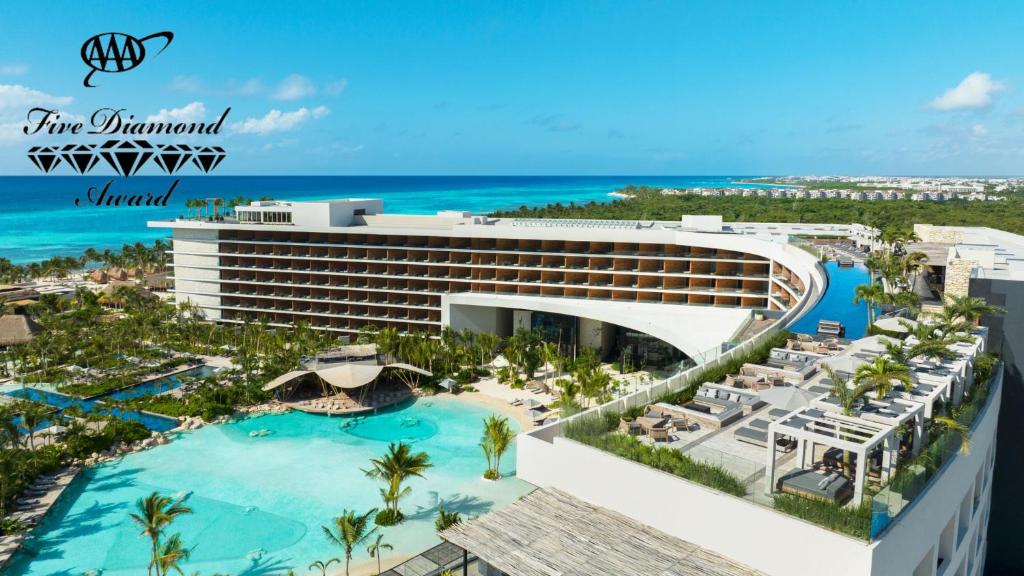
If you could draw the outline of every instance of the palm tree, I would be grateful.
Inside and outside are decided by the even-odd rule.
[[[457,511],[447,511],[442,501],[438,510],[438,515],[435,521],[435,528],[437,532],[440,532],[462,522],[460,513]]]
[[[488,332],[482,332],[475,335],[474,340],[475,345],[480,355],[480,365],[483,366],[493,359],[493,355],[500,342],[500,338],[495,334]]]
[[[382,542],[383,538],[383,534],[378,534],[372,545],[368,546],[367,551],[371,558],[376,558],[378,569],[378,576],[381,574],[381,562],[380,557],[382,551],[388,551],[393,550],[393,546],[387,543]]]
[[[184,572],[179,565],[180,562],[186,561],[190,558],[191,550],[184,547],[179,534],[175,533],[160,545],[159,554],[157,558],[157,563],[159,568],[158,573],[167,574],[172,570],[183,576]]]
[[[1005,314],[1006,309],[999,306],[988,304],[985,298],[964,296],[954,298],[946,303],[944,307],[944,311],[948,308],[949,312],[955,317],[960,318],[971,324],[977,324],[982,316],[989,315],[1000,315]]]
[[[900,260],[903,274],[907,277],[915,280],[926,267],[928,259],[927,254],[917,251],[909,253]],[[914,282],[910,282],[911,289]]]
[[[308,570],[319,569],[321,576],[326,576],[328,568],[335,563],[339,563],[342,561],[337,558],[332,558],[326,561],[315,561],[309,565]],[[378,536],[379,539],[381,536]]]
[[[857,404],[875,387],[869,383],[863,383],[851,388],[847,379],[837,374],[831,366],[825,366],[824,370],[833,384],[831,392],[837,399],[842,409],[842,413],[847,416],[855,416]]]
[[[900,341],[889,341],[885,342],[886,353],[895,363],[907,365],[913,359],[923,356],[927,358],[935,358],[944,360],[953,358],[958,355],[944,343],[936,341],[931,340],[927,341],[921,341],[909,347],[905,347]]]
[[[432,466],[426,452],[412,453],[409,445],[402,442],[395,443],[391,442],[388,448],[388,453],[382,457],[371,459],[371,470],[363,470],[367,476],[387,482],[387,490],[381,490],[385,505],[385,509],[377,519],[377,523],[383,525],[390,525],[401,521],[403,517],[399,509],[398,500],[408,494],[408,489],[403,490],[402,483],[410,477],[423,477],[423,473]]]
[[[326,526],[322,526],[323,532],[329,541],[343,548],[345,555],[345,575],[349,575],[349,567],[354,548],[362,543],[379,529],[375,526],[370,530],[370,519],[378,510],[372,509],[361,515],[344,508],[340,516],[333,518],[334,530]]]
[[[143,528],[141,534],[150,538],[152,558],[149,565],[147,574],[153,574],[155,569],[155,576],[161,576],[162,572],[161,561],[162,554],[161,539],[164,529],[180,515],[191,513],[191,509],[184,505],[184,499],[173,499],[167,496],[163,496],[155,491],[148,496],[140,499],[136,502],[137,512],[130,514],[131,518]]]
[[[484,430],[482,439],[480,444],[487,460],[487,468],[484,474],[485,478],[495,480],[500,479],[500,459],[513,440],[515,435],[510,428],[506,417],[499,417],[493,414],[484,419]]]
[[[854,381],[857,385],[868,384],[876,393],[876,397],[880,399],[889,394],[893,387],[893,381],[899,381],[907,391],[912,390],[913,386],[913,381],[908,367],[883,356],[879,356],[871,363],[859,366],[855,372]]]
[[[970,451],[970,431],[968,427],[952,418],[941,416],[934,416],[932,420],[934,424],[940,427],[953,432],[960,438],[960,446],[959,450],[961,454],[968,454]]]
[[[883,288],[877,283],[858,285],[856,288],[853,303],[858,304],[864,301],[867,305],[868,322],[869,326],[873,324],[875,319],[875,307],[881,304],[885,298],[885,293]]]
[[[838,400],[844,415],[855,416],[857,406],[874,387],[872,383],[861,383],[851,388],[847,379],[837,374],[831,366],[825,366],[825,371],[828,377],[833,383],[831,392]],[[852,469],[851,456],[849,451],[843,450],[843,459],[842,463],[844,475],[850,478]]]
[[[26,430],[29,437],[29,445],[30,449],[34,449],[34,435],[37,429],[44,423],[46,418],[50,414],[51,409],[39,403],[30,401],[25,401],[18,404],[21,415],[21,421],[22,425]]]

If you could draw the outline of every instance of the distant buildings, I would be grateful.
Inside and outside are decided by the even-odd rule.
[[[757,188],[694,188],[676,189],[666,188],[659,191],[664,195],[692,195],[708,197],[734,196],[751,197],[809,199],[889,200],[909,199],[915,201],[935,201],[940,202],[949,200],[964,199],[971,201],[1003,200],[1006,196],[998,196],[979,191],[968,192],[947,190],[931,190],[918,192],[888,189],[869,190],[855,189],[813,189],[794,186],[774,188],[767,187]]]

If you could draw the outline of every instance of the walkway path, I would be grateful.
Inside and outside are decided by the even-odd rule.
[[[49,478],[43,478],[37,486],[46,488],[46,493],[41,495],[28,497],[33,503],[26,506],[19,506],[19,511],[10,515],[10,517],[21,521],[30,529],[38,524],[58,500],[66,488],[75,478],[81,469],[73,467],[64,470]],[[0,572],[22,545],[31,531],[27,530],[16,534],[0,537]]]

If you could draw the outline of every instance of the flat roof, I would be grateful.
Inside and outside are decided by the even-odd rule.
[[[441,537],[473,553],[493,567],[510,576],[591,576],[600,574],[619,575],[635,574],[666,576],[754,576],[762,573],[697,545],[671,536],[621,514],[589,504],[557,489],[543,487],[502,509],[458,524],[440,533]]]

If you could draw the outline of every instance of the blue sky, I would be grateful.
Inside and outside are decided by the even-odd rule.
[[[123,107],[140,118],[155,115],[211,119],[228,106],[233,108],[219,142],[229,153],[218,174],[934,174],[1024,174],[1024,74],[1022,70],[1024,4],[1017,2],[352,2],[179,2],[62,2],[43,9],[35,2],[5,2],[0,15],[0,174],[34,173],[23,152],[40,141],[19,133],[26,109],[39,104],[60,108],[67,115],[89,116],[98,107]],[[97,89],[81,86],[87,68],[78,56],[82,42],[91,35],[114,30],[140,37],[163,30],[172,30],[176,38],[168,50],[126,74],[94,76]]]

